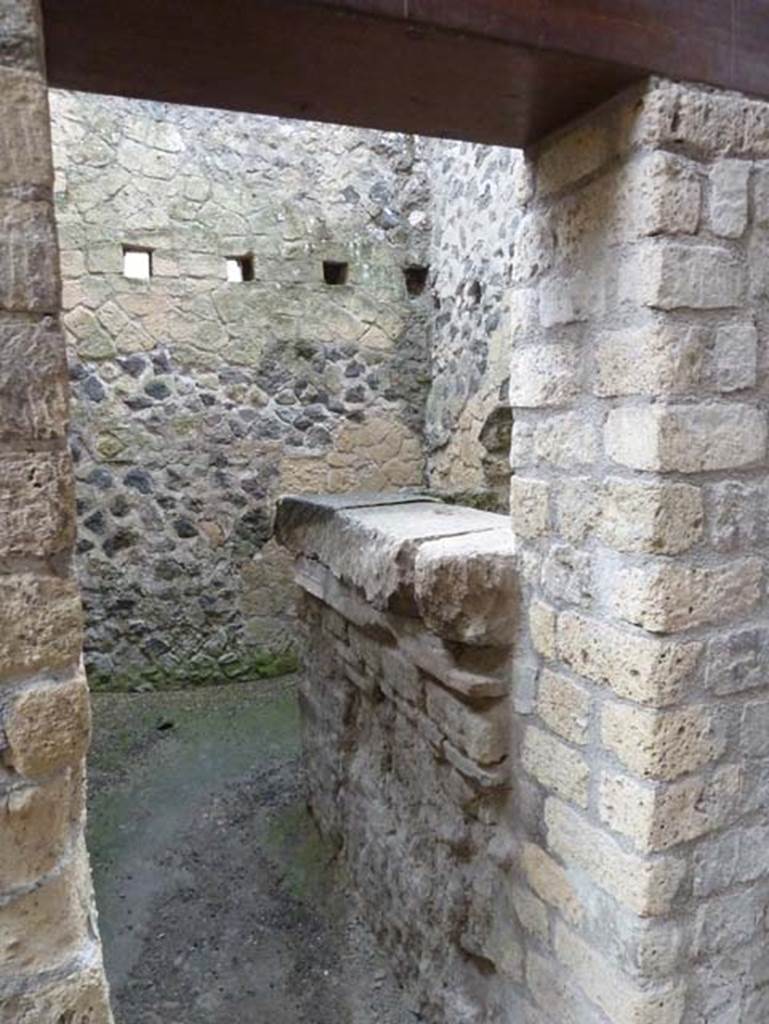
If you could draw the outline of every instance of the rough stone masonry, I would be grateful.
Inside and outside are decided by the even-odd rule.
[[[320,659],[309,667],[305,713],[313,808],[323,827],[337,838],[376,926],[427,1020],[446,1024],[760,1024],[769,1014],[767,804],[769,800],[769,642],[766,601],[767,315],[769,104],[654,79],[530,153],[525,211],[515,239],[511,303],[512,355],[510,372],[513,552],[460,519],[439,526],[430,505],[372,508],[284,505],[282,536],[299,557],[297,579],[308,594],[303,613]],[[359,555],[353,566],[339,556],[354,540]]]
[[[211,680],[254,673],[268,652],[292,643],[294,594],[289,560],[272,539],[275,500],[282,493],[379,489],[427,483],[442,490],[479,492],[507,507],[510,427],[506,387],[509,370],[508,275],[518,213],[514,198],[520,154],[512,150],[120,98],[51,91],[55,195],[63,278],[63,311],[73,397],[71,443],[75,459],[78,534],[76,566],[86,608],[86,665],[91,683],[127,686]],[[124,263],[132,254],[148,261],[148,279],[125,276]]]
[[[81,658],[82,637],[80,600],[71,569],[74,522],[73,477],[67,446],[68,386],[64,340],[59,323],[60,295],[48,105],[37,4],[24,0],[4,0],[0,5],[0,1019],[3,1024],[104,1024],[111,1021],[83,834],[85,801],[84,760],[89,737],[89,696]]]
[[[308,754],[317,771],[313,800],[320,819],[336,824],[343,856],[370,886],[371,914],[405,980],[435,1024],[762,1024],[769,1002],[766,931],[769,898],[766,585],[768,104],[731,94],[654,79],[542,145],[529,159],[530,179],[511,266],[512,540],[480,515],[417,502],[406,514],[311,503],[310,525],[285,524],[308,593],[305,615],[320,646],[308,692]],[[52,164],[38,11],[28,0],[0,3],[0,506],[0,793],[0,1021],[4,1024],[108,1024],[110,1016],[83,840],[83,763],[89,728],[78,593],[69,568],[73,531],[72,473],[66,447],[67,392],[52,195]],[[342,565],[336,542],[340,536],[356,540]]]

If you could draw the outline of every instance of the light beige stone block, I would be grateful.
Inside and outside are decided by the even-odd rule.
[[[546,903],[556,908],[566,920],[573,924],[579,924],[584,914],[584,908],[565,871],[557,862],[538,846],[532,843],[525,842],[521,852],[521,868],[527,882],[533,891]]]
[[[678,554],[689,549],[699,541],[703,533],[704,513],[701,489],[685,484],[656,483],[648,484],[639,481],[615,479],[607,481],[604,491],[604,502],[597,533],[604,542],[618,551],[665,554]]]
[[[600,812],[602,821],[614,830],[631,837],[641,852],[664,850],[702,836],[721,827],[737,813],[741,778],[738,766],[730,765],[718,769],[708,778],[697,776],[674,783],[652,785],[641,783],[629,776],[608,771],[604,772],[600,786]]]
[[[546,463],[571,469],[589,465],[597,459],[600,451],[600,434],[596,425],[581,413],[574,412],[551,415],[534,423],[515,420],[512,433],[511,463],[514,468]]]
[[[578,347],[571,345],[552,343],[553,344],[523,346],[514,348],[511,357],[510,382],[510,401],[513,406],[528,407],[556,406],[566,404],[580,392],[580,381],[583,358]]]
[[[605,439],[607,454],[615,461],[636,469],[658,471],[699,472],[743,467],[759,461],[765,457],[767,442],[767,418],[764,412],[751,406],[739,404],[692,406],[638,406],[619,408],[610,412],[605,425]]]
[[[570,977],[551,956],[546,957],[531,949],[526,955],[526,980],[533,997],[543,1013],[532,1018],[524,1017],[524,1024],[551,1024],[554,1020],[560,1024],[605,1024],[599,1011],[590,1005],[582,994],[573,984]]]
[[[522,752],[522,765],[545,788],[554,792],[563,798],[583,807],[587,807],[590,770],[588,763],[582,755],[553,736],[535,726],[528,726],[525,731]]]
[[[534,649],[545,658],[552,659],[556,657],[556,632],[557,614],[553,607],[533,597],[530,603],[529,610],[529,629]]]
[[[83,847],[60,873],[39,887],[4,904],[0,916],[0,954],[5,970],[21,978],[44,972],[54,971],[76,956],[90,941],[88,896],[91,886]]]
[[[680,775],[699,770],[720,756],[726,746],[723,731],[708,706],[689,706],[673,710],[662,711],[611,702],[604,706],[601,718],[601,734],[604,745],[615,753],[628,768],[642,778],[672,780]]]
[[[641,917],[652,917],[667,914],[683,880],[686,869],[685,862],[669,855],[651,860],[626,851],[614,838],[602,829],[589,824],[585,818],[566,804],[551,797],[546,803],[545,814],[548,847],[561,859],[569,873],[575,868],[581,870],[597,885]]]
[[[748,220],[748,183],[752,164],[748,161],[722,159],[715,162],[711,170],[710,177],[711,192],[710,199],[710,226],[715,234],[729,238],[738,238],[745,232]]]
[[[0,804],[0,894],[15,888],[30,885],[45,873],[51,872],[70,844],[74,827],[81,824],[84,810],[84,792],[82,775],[79,769],[73,770],[68,769],[44,784],[19,787],[8,791]]]
[[[687,677],[693,672],[703,648],[700,642],[663,641],[657,638],[621,630],[600,621],[569,611],[557,616],[557,654],[571,669],[589,679],[607,685],[620,696],[644,704],[663,706],[677,701],[685,690]]]
[[[68,453],[40,453],[0,456],[0,520],[3,524],[3,530],[0,534],[0,557],[25,555],[48,557],[71,546],[74,538],[74,492],[70,462]]]
[[[3,763],[21,775],[32,777],[46,775],[63,768],[78,766],[85,755],[90,737],[90,706],[88,689],[84,674],[79,674],[68,682],[43,683],[32,686],[11,699],[3,710],[2,723],[8,745],[3,752]]]
[[[546,534],[549,529],[549,484],[545,481],[513,475],[510,484],[510,498],[511,520],[514,534],[527,539],[533,539]]]
[[[621,301],[661,310],[733,308],[742,304],[747,283],[746,263],[735,256],[729,249],[711,245],[689,245],[678,242],[654,240],[641,246],[623,265],[620,272],[619,295]]]
[[[540,716],[552,730],[571,743],[582,744],[586,743],[590,706],[590,695],[588,690],[564,676],[543,668],[539,679],[536,708]]]
[[[571,972],[580,988],[595,1005],[601,1008],[613,1024],[680,1024],[685,1006],[685,984],[673,982],[655,989],[642,989],[564,924],[558,921],[555,931],[555,951],[559,959]]]
[[[0,677],[45,669],[53,669],[76,664],[80,654],[82,617],[79,594],[74,579],[36,576],[28,572],[12,576],[0,577]]]
[[[505,647],[511,644],[517,622],[519,602],[519,583],[512,536],[509,527],[423,542],[417,550],[414,562],[414,593],[418,611],[428,630],[450,641],[475,646]]]
[[[670,633],[708,624],[721,624],[746,616],[760,602],[763,577],[763,563],[758,559],[744,559],[718,566],[701,568],[668,561],[620,570],[612,581],[611,605],[618,616],[651,632]]]

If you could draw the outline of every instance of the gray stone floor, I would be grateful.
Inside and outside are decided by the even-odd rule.
[[[91,755],[89,835],[102,934],[118,1024],[412,1024],[420,1019],[406,1005],[337,871],[334,853],[319,838],[302,800],[295,679],[174,692],[94,695],[94,742]]]

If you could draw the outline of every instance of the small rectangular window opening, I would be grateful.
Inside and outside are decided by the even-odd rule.
[[[241,256],[226,257],[226,280],[231,283],[239,283],[253,281],[254,277],[254,267],[253,258],[250,254]]]
[[[348,263],[336,261],[323,261],[323,274],[325,283],[329,285],[342,285],[347,283],[348,275]]]
[[[404,268],[404,276],[407,292],[409,296],[417,296],[423,293],[428,279],[429,267],[416,265],[411,265]]]
[[[126,278],[148,281],[151,277],[152,273],[152,250],[123,246],[123,273]]]

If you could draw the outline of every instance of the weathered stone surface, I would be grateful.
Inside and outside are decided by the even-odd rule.
[[[55,313],[59,305],[59,275],[55,229],[52,204],[47,201],[18,199],[6,196],[0,198],[0,309],[14,312]]]
[[[31,777],[44,776],[61,769],[77,767],[85,755],[90,737],[90,706],[85,675],[79,674],[69,681],[36,684],[7,699],[2,711],[2,722],[7,745],[2,754],[3,763],[20,775]]]
[[[566,404],[580,392],[580,379],[581,353],[575,346],[549,344],[551,345],[518,347],[513,350],[511,361],[510,401],[514,406],[527,407],[556,406]]]
[[[605,431],[607,453],[617,462],[642,470],[677,471],[687,473],[742,467],[760,461],[766,454],[767,432],[766,413],[747,405],[725,405],[676,407],[652,406],[627,407],[614,410],[608,415]]]
[[[39,440],[63,436],[68,418],[68,384],[66,374],[65,350],[63,338],[53,317],[36,322],[7,320],[0,317],[0,440]]]
[[[685,863],[670,856],[652,861],[629,853],[601,829],[591,825],[575,811],[555,799],[549,799],[546,804],[545,815],[548,831],[548,846],[562,859],[567,871],[577,868],[586,873],[592,881],[642,917],[655,916],[668,913],[685,873]]]
[[[0,87],[3,93],[3,117],[0,126],[0,186],[29,185],[41,185],[50,187],[52,183],[49,118],[45,83],[37,74],[0,67]],[[0,39],[4,39],[4,32],[0,30]]]
[[[29,977],[39,973],[54,971],[75,958],[91,944],[90,921],[90,881],[84,848],[81,844],[66,865],[54,876],[30,892],[17,896],[4,905],[0,930],[0,950],[6,970],[20,977]]]
[[[683,984],[671,983],[662,988],[647,990],[639,989],[630,978],[623,975],[612,966],[573,931],[562,924],[557,924],[555,936],[555,948],[557,957],[572,973],[579,986],[592,1001],[604,1011],[613,1024],[679,1024],[683,1016],[685,999],[685,989]]]
[[[693,246],[667,241],[648,244],[622,266],[622,276],[620,282],[621,298],[641,305],[661,310],[726,308],[738,306],[741,302],[747,285],[746,267],[728,249],[710,245]]]
[[[525,842],[520,855],[521,869],[526,880],[536,894],[547,903],[559,910],[566,920],[577,925],[583,917],[583,906],[564,869],[540,847],[532,843]]]
[[[644,327],[602,333],[598,339],[595,360],[597,374],[594,386],[596,394],[607,397],[625,395],[683,395],[700,391],[729,392],[754,386],[756,378],[757,335],[753,324],[732,324],[711,329],[696,325],[669,324],[655,320]]]
[[[414,564],[414,587],[417,608],[428,629],[450,641],[480,646],[509,646],[515,631],[519,605],[518,583],[512,537],[509,529],[479,533],[426,542],[419,547]]]
[[[11,576],[0,576],[0,679],[12,674],[29,673],[44,669],[55,669],[76,663],[80,654],[82,635],[82,614],[78,591],[74,580],[55,577],[39,577],[26,572]]]
[[[75,828],[81,825],[85,796],[82,776],[79,769],[67,769],[51,780],[37,785],[28,785],[8,790],[0,800],[0,893],[34,883],[43,875],[51,871],[70,846]]]
[[[4,0],[0,9],[0,66],[14,70],[43,71],[43,54],[41,25],[39,5],[32,0]]]
[[[671,785],[647,786],[626,775],[605,772],[601,781],[600,796],[600,811],[602,820],[615,830],[631,837],[639,850],[646,852],[666,849],[702,836],[721,827],[736,814],[735,802],[738,798],[740,786],[740,770],[734,765],[717,769],[710,778],[695,776]]]
[[[670,642],[617,629],[606,624],[568,611],[557,618],[557,649],[559,657],[576,672],[594,681],[607,685],[620,696],[640,703],[661,706],[675,702],[685,690],[687,678],[694,669],[702,652],[702,644],[697,642]]]
[[[61,1024],[63,1014],[66,1021],[68,1015],[73,1024],[109,1024],[112,1019],[108,998],[108,993],[100,958],[94,950],[85,964],[78,964],[67,977],[47,981],[35,989],[4,1001],[0,1009],[0,1024]]]
[[[0,456],[0,520],[5,524],[5,531],[0,536],[0,558],[15,555],[28,555],[46,557],[70,548],[74,539],[74,490],[69,455],[38,453],[37,454]]]
[[[547,534],[550,523],[549,498],[550,488],[546,481],[523,477],[516,474],[512,478],[510,484],[510,505],[512,526],[515,534],[530,539]]]
[[[627,704],[607,703],[603,709],[601,731],[603,743],[616,754],[624,764],[641,777],[671,780],[683,774],[698,770],[720,756],[725,746],[723,730],[707,707],[694,706],[674,710],[656,711]]]
[[[710,224],[715,234],[730,238],[738,238],[746,230],[748,219],[748,184],[751,168],[750,162],[735,160],[721,160],[715,164],[711,173]]]
[[[524,735],[522,751],[522,763],[525,769],[547,790],[582,807],[586,807],[588,802],[588,787],[590,775],[589,765],[583,756],[547,732],[534,726],[528,726]]]
[[[704,510],[700,489],[684,484],[657,483],[653,484],[616,479],[608,481],[602,496],[603,500],[597,531],[603,542],[621,551],[666,554],[678,554],[691,548],[703,536]]]
[[[550,416],[547,420],[531,423],[516,419],[513,427],[511,457],[513,467],[522,467],[542,462],[573,468],[577,466],[588,466],[598,457],[600,445],[599,433],[595,424],[577,412]]]
[[[613,583],[612,606],[619,616],[650,631],[670,633],[706,624],[724,623],[747,616],[760,600],[763,577],[763,563],[757,559],[746,559],[702,568],[679,563],[652,564],[645,568],[620,569]]]
[[[539,715],[551,729],[566,740],[579,745],[586,743],[589,720],[590,695],[587,689],[563,675],[543,669],[539,677],[536,708]]]
[[[414,562],[421,544],[425,541],[505,529],[505,518],[492,513],[429,502],[419,502],[403,505],[389,504],[344,510],[337,513],[317,499],[284,498],[279,505],[277,528],[279,540],[291,550],[320,559],[338,577],[361,589],[371,603],[383,609],[401,591],[413,589],[414,583]],[[354,561],[348,556],[351,549],[360,553]]]
[[[482,765],[493,764],[506,755],[509,731],[508,709],[501,704],[487,711],[477,711],[437,685],[427,689],[426,702],[427,713],[445,734],[472,759]]]

